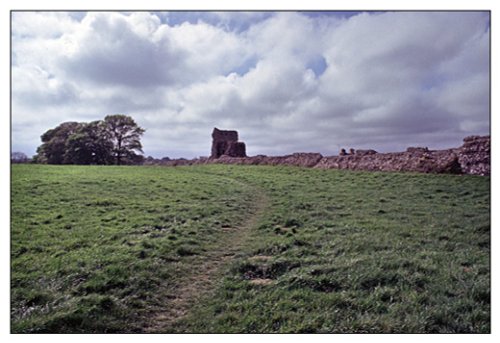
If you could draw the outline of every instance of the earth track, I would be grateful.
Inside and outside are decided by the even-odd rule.
[[[239,225],[232,228],[223,228],[224,234],[218,244],[216,249],[206,252],[203,260],[192,265],[191,272],[183,278],[175,293],[175,298],[169,300],[161,311],[154,313],[149,321],[148,326],[144,328],[144,332],[149,333],[158,333],[167,332],[180,320],[187,316],[191,307],[199,300],[208,295],[215,290],[217,282],[221,278],[225,268],[232,259],[239,253],[268,206],[269,204],[269,198],[265,192],[257,187],[235,179],[229,178],[233,181],[253,189],[254,198],[252,202],[253,206],[247,210],[251,214]]]

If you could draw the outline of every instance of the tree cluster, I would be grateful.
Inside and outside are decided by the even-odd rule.
[[[132,118],[125,115],[117,114],[107,116],[102,120],[94,121],[89,123],[67,122],[62,123],[55,128],[47,131],[41,136],[42,144],[38,148],[33,162],[40,163],[57,164],[104,165],[141,164],[144,157],[136,152],[142,153],[142,147],[140,139],[145,130],[138,126]]]
[[[22,152],[12,152],[11,155],[11,163],[29,163],[30,161],[30,160],[26,154]]]

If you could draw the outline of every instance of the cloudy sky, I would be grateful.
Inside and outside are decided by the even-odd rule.
[[[160,12],[12,12],[12,150],[34,155],[43,132],[65,121],[90,121],[104,118],[108,114],[124,113],[132,116],[146,131],[142,140],[145,155],[189,158],[209,155],[213,127],[239,130],[240,140],[247,142],[247,154],[279,155],[296,152],[320,152],[325,155],[336,155],[341,148],[372,148],[382,152],[403,150],[408,146],[427,146],[434,149],[460,146],[464,136],[489,133],[489,55],[490,18],[488,12]]]

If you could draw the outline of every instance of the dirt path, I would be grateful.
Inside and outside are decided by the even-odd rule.
[[[204,260],[192,265],[191,273],[183,279],[180,286],[176,292],[176,298],[169,300],[163,311],[154,315],[150,322],[148,327],[143,330],[148,333],[160,333],[166,331],[178,321],[183,318],[188,314],[190,308],[200,299],[215,290],[216,283],[222,275],[223,269],[237,253],[241,251],[244,244],[269,204],[269,197],[261,190],[255,187],[254,194],[253,207],[249,209],[249,215],[243,223],[237,227],[231,228],[223,228],[224,234],[216,249],[205,253]]]

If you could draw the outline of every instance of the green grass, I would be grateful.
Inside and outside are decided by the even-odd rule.
[[[351,333],[490,332],[490,178],[485,177],[399,173],[373,173],[281,167],[212,165],[175,168],[147,167],[95,167],[15,165],[12,170],[11,287],[12,332],[142,332],[153,314],[169,306],[195,265],[205,264],[213,251],[224,250],[229,241],[225,228],[242,226],[255,212],[258,194],[268,195],[267,209],[256,220],[238,254],[222,267],[212,292],[205,294],[179,321],[158,330],[162,332],[308,332]]]

